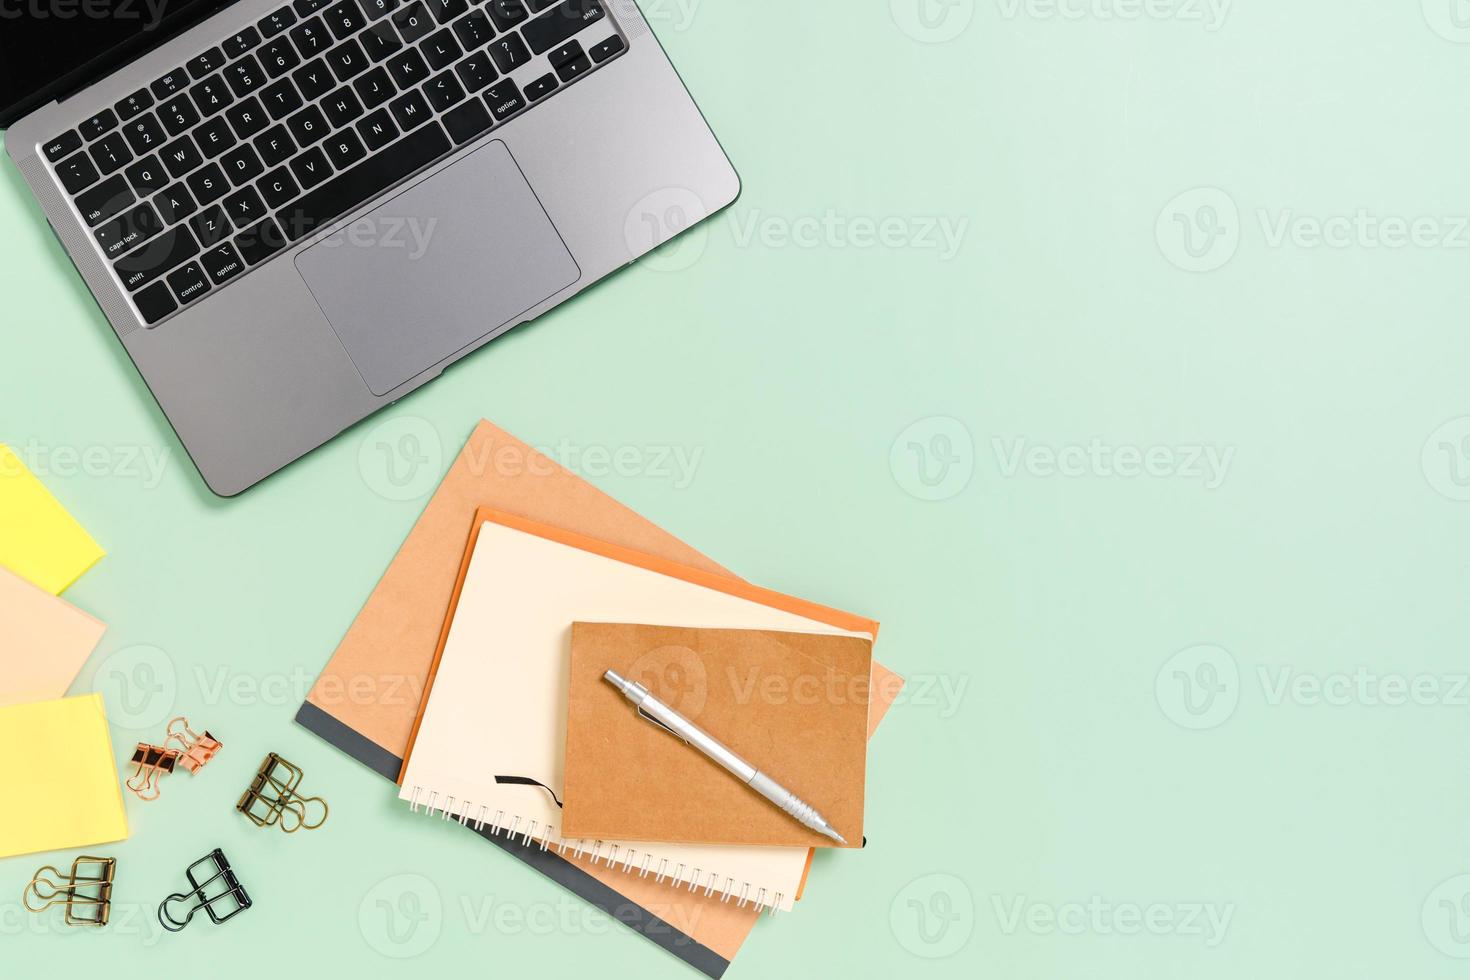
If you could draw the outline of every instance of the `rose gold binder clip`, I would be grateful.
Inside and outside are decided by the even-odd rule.
[[[37,913],[58,904],[65,906],[65,923],[70,926],[105,926],[109,920],[112,888],[116,859],[82,856],[74,860],[69,875],[64,876],[56,867],[48,865],[39,869],[23,891],[23,903],[29,911]],[[33,897],[40,905],[32,905]]]
[[[159,782],[162,776],[173,772],[178,761],[180,753],[172,749],[139,742],[131,761],[137,767],[133,775],[126,783],[127,787],[142,800],[149,801],[157,799],[160,794]]]
[[[216,755],[222,746],[220,742],[212,736],[208,730],[198,733],[192,730],[186,717],[180,715],[169,722],[164,745],[177,748],[178,754],[177,764],[190,773],[195,774]]]
[[[261,828],[278,824],[285,833],[293,833],[302,829],[315,830],[327,820],[328,804],[320,797],[302,797],[296,791],[304,775],[299,768],[272,752],[266,758],[237,805],[237,810]],[[308,804],[320,804],[321,817],[313,823],[308,820]]]

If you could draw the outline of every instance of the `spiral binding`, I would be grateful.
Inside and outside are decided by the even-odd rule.
[[[727,903],[734,899],[739,908],[753,905],[774,915],[784,901],[784,893],[778,892],[768,901],[766,888],[758,888],[754,897],[749,896],[751,885],[710,870],[706,881],[703,868],[693,867],[685,875],[686,865],[679,862],[671,872],[667,858],[661,858],[656,869],[648,867],[654,853],[626,846],[582,839],[569,840],[555,835],[555,826],[532,820],[521,830],[522,817],[512,814],[509,824],[504,809],[492,811],[483,803],[475,812],[471,801],[461,801],[457,807],[455,797],[447,796],[442,805],[438,803],[438,793],[430,792],[426,802],[419,803],[422,787],[414,786],[409,803],[411,812],[423,812],[432,818],[436,810],[444,821],[455,820],[463,826],[472,826],[478,833],[489,825],[492,836],[497,836],[503,831],[512,843],[519,837],[523,848],[536,844],[543,852],[554,848],[559,855],[580,859],[585,856],[597,863],[645,878],[652,872],[658,884],[671,878],[673,887],[686,887],[692,894],[701,891],[705,897],[712,897],[718,892],[722,902]],[[643,860],[635,867],[640,852]]]

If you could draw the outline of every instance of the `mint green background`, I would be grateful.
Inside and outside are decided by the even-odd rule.
[[[185,713],[223,738],[223,755],[197,778],[171,776],[157,804],[128,803],[133,837],[119,847],[118,921],[95,936],[17,910],[37,857],[0,861],[0,961],[13,973],[249,977],[284,967],[296,975],[696,975],[501,854],[397,806],[381,781],[290,723],[295,708],[424,502],[395,499],[378,445],[422,449],[437,472],[483,415],[539,445],[701,454],[688,486],[658,470],[588,474],[600,486],[757,582],[880,617],[882,660],[916,680],[871,747],[866,852],[822,855],[798,911],[760,924],[732,976],[1133,977],[1461,976],[1470,950],[1467,835],[1466,570],[1459,470],[1470,411],[1466,197],[1468,46],[1442,4],[1236,3],[1214,25],[1172,16],[1103,17],[1113,4],[1073,1],[1069,18],[1009,0],[957,0],[952,40],[902,30],[887,0],[702,2],[686,24],[672,1],[648,5],[660,34],[744,178],[744,197],[703,232],[505,340],[236,501],[208,495],[11,168],[0,168],[1,438],[23,450],[101,453],[101,476],[54,469],[44,478],[111,553],[67,597],[112,625],[76,686],[147,704],[138,658],[155,668],[157,714]],[[1234,455],[1218,488],[1192,476],[1049,475],[1043,466],[1008,468],[1010,446],[1085,447],[1095,438],[1112,447],[1211,447]],[[957,256],[916,247],[802,247],[740,234],[752,218],[786,225],[831,211],[845,218],[968,221]],[[151,911],[194,857],[224,846],[257,902],[236,922],[159,939]],[[292,837],[253,829],[231,807],[259,759],[271,748],[296,761],[334,808],[326,830]],[[1362,210],[1378,218],[1431,219],[1436,240],[1394,248],[1361,231],[1336,248],[1273,236],[1283,214],[1322,221]],[[1350,677],[1359,670],[1437,686],[1436,704],[1392,704],[1354,690],[1337,706],[1276,690],[1280,679]],[[1131,907],[1179,925],[1194,902],[1231,916],[1223,937],[1073,918],[1068,903]],[[1227,194],[1207,272],[1189,272],[1173,214],[1207,223],[1202,187]],[[378,903],[409,893],[442,907],[399,946]],[[1175,671],[1198,678],[1201,656],[1220,669],[1215,714],[1189,715]],[[142,450],[170,455],[157,486],[122,463]],[[925,460],[944,500],[929,501],[910,442],[945,456]],[[117,756],[162,724],[135,730],[113,720]]]

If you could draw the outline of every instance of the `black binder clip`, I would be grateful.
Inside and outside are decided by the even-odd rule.
[[[23,891],[23,903],[29,911],[38,913],[56,904],[65,905],[65,923],[70,926],[106,926],[110,914],[111,896],[116,860],[112,858],[81,856],[74,860],[69,875],[64,876],[56,867],[47,865],[39,869]],[[35,907],[31,903],[33,896],[41,904]]]
[[[328,806],[320,797],[302,797],[296,791],[304,773],[297,767],[272,751],[265,759],[251,783],[237,804],[237,810],[261,828],[278,824],[285,833],[293,833],[302,829],[315,830],[327,820]],[[308,805],[313,803],[321,805],[321,817],[313,823],[308,821]]]
[[[186,874],[192,890],[188,892],[169,895],[158,907],[158,917],[161,925],[169,931],[180,932],[188,923],[201,908],[217,926],[252,906],[251,900],[234,873],[228,860],[220,849],[217,848],[188,867]],[[175,918],[168,910],[171,903],[188,901],[192,898],[198,900],[186,912],[182,919]],[[203,871],[196,873],[203,866]]]

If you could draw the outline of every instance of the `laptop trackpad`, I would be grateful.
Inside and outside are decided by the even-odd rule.
[[[578,280],[579,269],[506,146],[497,140],[399,195],[298,255],[297,267],[371,391],[381,396],[477,341]]]

